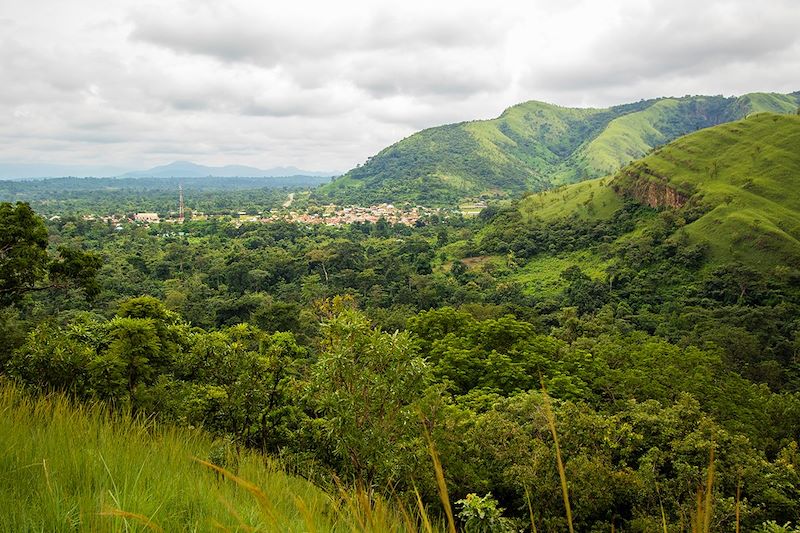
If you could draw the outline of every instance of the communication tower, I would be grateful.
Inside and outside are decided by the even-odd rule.
[[[184,200],[182,183],[180,184],[179,185],[179,219],[182,223],[184,220]]]

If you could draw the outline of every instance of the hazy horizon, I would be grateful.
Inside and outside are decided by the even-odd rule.
[[[75,177],[107,178],[112,177],[150,177],[149,171],[174,165],[188,164],[213,169],[224,169],[228,167],[241,167],[250,168],[258,172],[252,176],[236,175],[242,177],[261,177],[261,174],[270,174],[263,177],[282,177],[294,175],[302,175],[315,176],[319,175],[330,176],[342,174],[338,171],[318,171],[306,169],[301,169],[291,166],[272,167],[267,169],[261,169],[247,165],[230,164],[226,165],[204,165],[191,161],[172,161],[155,167],[142,168],[97,167],[87,166],[48,164],[44,165],[34,164],[17,164],[0,162],[0,180],[18,180]],[[215,177],[227,177],[228,174],[211,175]],[[173,177],[194,177],[177,175]],[[142,176],[129,176],[137,173]],[[280,173],[283,169],[287,173]]]

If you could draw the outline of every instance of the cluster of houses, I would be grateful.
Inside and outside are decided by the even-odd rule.
[[[312,213],[305,213],[293,211],[287,212],[271,213],[267,215],[251,215],[241,211],[233,222],[237,224],[248,222],[255,222],[266,223],[278,221],[285,221],[303,224],[324,224],[334,226],[368,222],[375,223],[382,219],[392,224],[402,224],[412,226],[416,224],[422,215],[431,213],[435,211],[418,206],[409,208],[398,208],[391,204],[382,204],[366,207],[353,206],[345,207],[333,205],[324,206]],[[84,215],[83,220],[102,221],[112,225],[119,231],[125,223],[135,223],[146,225],[165,223],[183,223],[182,219],[171,216],[163,219],[157,212],[136,212],[132,216],[116,215],[106,216]],[[191,216],[192,220],[207,220],[211,215],[195,212]]]
[[[339,207],[334,205],[324,206],[321,213],[304,213],[290,212],[284,215],[279,214],[260,219],[265,222],[280,220],[306,224],[323,224],[335,226],[354,223],[377,222],[382,218],[393,224],[415,225],[426,209],[418,206],[407,209],[400,209],[391,204],[381,204],[367,207],[352,206],[348,207]]]

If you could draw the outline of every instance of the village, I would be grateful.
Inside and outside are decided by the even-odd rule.
[[[215,220],[230,223],[237,227],[247,223],[267,223],[284,222],[311,225],[339,226],[357,223],[377,223],[382,220],[390,224],[399,224],[409,226],[419,225],[420,221],[427,217],[435,216],[446,218],[456,214],[466,217],[476,216],[487,205],[482,199],[463,204],[456,209],[431,208],[406,204],[402,206],[386,203],[364,206],[351,205],[343,206],[334,204],[298,206],[295,200],[295,193],[289,193],[287,199],[278,207],[263,211],[232,211],[228,210],[208,213],[197,210],[186,209],[183,186],[178,187],[178,211],[160,212],[147,211],[100,215],[94,214],[83,214],[82,219],[86,221],[101,221],[113,227],[114,231],[122,231],[127,223],[139,226],[147,226],[159,224],[182,224],[186,221],[200,221]],[[51,221],[60,219],[60,215],[50,217]]]
[[[307,212],[291,210],[284,208],[256,214],[241,211],[233,214],[229,213],[178,212],[165,215],[154,212],[138,212],[127,215],[83,215],[83,219],[89,221],[101,221],[113,226],[118,231],[122,230],[125,224],[149,225],[156,224],[180,224],[185,221],[224,220],[238,226],[245,223],[261,223],[286,222],[311,225],[322,224],[330,226],[338,226],[356,223],[376,223],[382,219],[391,224],[416,225],[422,217],[433,215],[447,216],[442,210],[417,206],[400,208],[393,205],[384,203],[365,207],[359,206],[339,206],[334,204],[319,206]],[[55,215],[51,220],[61,218]]]
[[[370,222],[375,223],[382,218],[393,224],[415,225],[423,214],[430,214],[437,211],[418,206],[405,209],[396,208],[393,204],[380,204],[367,207],[352,206],[344,207],[333,205],[322,206],[317,212],[307,213],[292,211],[282,214],[272,214],[266,217],[253,220],[254,216],[249,221],[259,221],[263,222],[286,221],[304,224],[324,224],[334,226],[356,223]]]

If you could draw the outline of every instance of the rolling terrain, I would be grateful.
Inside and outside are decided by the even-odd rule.
[[[674,207],[688,222],[679,230],[692,241],[707,244],[712,259],[716,262],[736,260],[758,267],[796,264],[800,258],[800,126],[800,116],[760,113],[743,120],[723,124],[685,136],[654,151],[649,155],[622,168],[614,177],[590,180],[526,198],[519,204],[523,220],[541,219],[548,222],[567,215],[593,220],[608,218],[628,199],[657,208]]]
[[[798,264],[800,260],[800,196],[797,189],[800,184],[800,116],[786,116],[764,113],[737,122],[725,124],[679,139],[622,170],[611,185],[623,194],[655,207],[667,205],[678,207],[696,205],[704,214],[684,227],[691,240],[707,242],[714,258],[736,260],[763,267]]]
[[[398,531],[471,530],[498,523],[508,530],[566,531],[574,519],[576,531],[645,531],[698,529],[702,512],[726,531],[781,531],[771,526],[800,520],[797,433],[800,422],[800,373],[796,364],[800,302],[797,181],[800,174],[800,116],[760,113],[684,136],[607,176],[488,206],[473,219],[432,217],[419,226],[361,224],[344,227],[186,221],[183,235],[166,235],[159,228],[113,231],[105,222],[69,217],[44,222],[25,204],[1,206],[7,242],[6,249],[31,260],[7,265],[8,304],[0,308],[0,448],[7,451],[0,461],[0,531],[160,531]],[[66,292],[43,285],[51,280],[73,284]]]
[[[426,129],[393,144],[321,189],[321,197],[341,203],[412,202],[426,204],[451,204],[460,199],[479,196],[501,197],[612,174],[622,166],[647,154],[650,150],[696,130],[739,119],[756,112],[792,113],[797,109],[800,93],[788,95],[753,93],[741,97],[695,96],[649,100],[602,109],[566,108],[535,101],[523,103],[507,109],[498,118],[482,121],[472,121]]]

